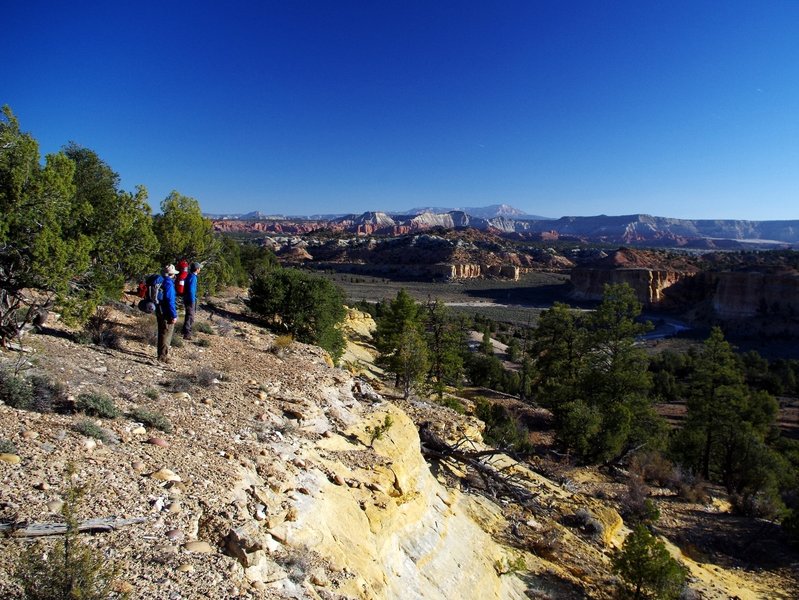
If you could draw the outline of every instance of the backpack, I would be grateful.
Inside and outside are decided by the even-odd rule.
[[[158,305],[163,298],[163,287],[164,277],[159,274],[152,274],[147,277],[145,281],[146,289],[144,298],[139,302],[138,307],[141,311],[150,314],[154,313]]]
[[[181,271],[178,276],[175,283],[176,289],[176,295],[179,297],[183,297],[185,290],[185,286],[186,280],[189,274],[187,271]]]

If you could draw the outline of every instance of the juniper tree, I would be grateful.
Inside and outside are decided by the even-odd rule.
[[[340,289],[323,277],[314,276],[296,269],[275,268],[254,278],[249,291],[249,307],[257,314],[263,317],[271,327],[278,331],[290,333],[299,341],[319,345],[330,353],[336,362],[343,352],[345,342],[339,326],[346,314],[343,304],[344,296]]]
[[[442,398],[446,383],[457,385],[463,373],[463,363],[462,352],[465,345],[463,331],[450,316],[447,308],[441,301],[437,300],[427,304],[426,319],[426,337],[430,362],[429,376],[436,393]]]
[[[410,328],[414,328],[420,333],[422,328],[421,316],[418,305],[405,290],[401,289],[393,300],[388,302],[377,322],[377,326],[373,338],[377,349],[380,353],[377,363],[395,375],[396,379],[395,383],[396,387],[400,387],[402,366],[397,353],[400,346],[403,333]]]

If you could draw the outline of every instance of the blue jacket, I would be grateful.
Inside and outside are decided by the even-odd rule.
[[[184,286],[183,300],[185,305],[192,305],[196,302],[197,286],[197,274],[190,272],[185,280]]]
[[[162,286],[163,295],[158,307],[160,314],[168,320],[177,320],[176,295],[174,281],[171,277],[165,276]]]

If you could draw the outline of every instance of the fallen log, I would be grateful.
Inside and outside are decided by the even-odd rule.
[[[17,538],[34,538],[67,534],[68,527],[66,523],[23,523],[0,523],[0,532],[11,532],[6,535]],[[82,533],[100,533],[113,531],[123,527],[144,522],[148,519],[141,517],[126,519],[112,518],[99,518],[86,520],[77,525],[77,532]]]
[[[419,429],[422,455],[441,460],[451,460],[464,465],[476,472],[482,479],[485,488],[476,487],[480,492],[495,500],[500,497],[508,497],[528,509],[541,508],[536,500],[537,495],[522,485],[515,482],[513,476],[503,473],[510,465],[502,469],[498,469],[488,463],[482,461],[485,457],[506,454],[500,450],[463,451],[459,449],[460,444],[453,446],[447,443],[430,428],[428,423],[422,423]]]

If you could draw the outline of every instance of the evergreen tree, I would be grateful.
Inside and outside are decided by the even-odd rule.
[[[542,405],[556,410],[560,405],[573,399],[579,395],[579,380],[583,369],[582,362],[586,349],[585,332],[579,325],[576,316],[569,306],[556,301],[551,308],[541,313],[530,350],[531,356],[535,359],[536,385],[536,397]]]
[[[158,260],[161,266],[183,259],[204,263],[202,277],[198,278],[198,286],[202,293],[211,293],[220,287],[228,284],[233,281],[234,275],[223,254],[221,240],[214,234],[211,220],[203,216],[197,200],[183,195],[173,190],[168,197],[163,200],[160,206],[161,213],[154,217],[154,230],[160,245]]]
[[[641,307],[631,287],[625,284],[605,286],[604,300],[592,314],[581,317],[564,304],[557,303],[542,313],[531,349],[537,375],[536,395],[540,403],[554,410],[559,440],[585,461],[603,461],[619,456],[626,448],[644,443],[658,447],[665,438],[665,425],[653,410],[648,393],[651,386],[646,355],[634,345],[635,337],[646,330],[648,326],[636,323]],[[527,387],[523,380],[519,386]]]
[[[626,539],[621,549],[615,553],[612,560],[613,570],[624,580],[623,597],[638,600],[652,599],[657,600],[666,600],[678,598],[682,590],[687,572],[676,560],[672,558],[662,542],[654,537],[643,524],[638,524]]]
[[[414,328],[421,333],[422,325],[419,307],[413,298],[402,288],[393,300],[386,305],[377,321],[377,326],[373,338],[377,349],[380,353],[377,363],[396,376],[395,386],[400,388],[403,367],[397,352],[400,347],[403,334],[410,328]]]
[[[345,342],[339,326],[346,314],[343,293],[327,279],[294,269],[277,268],[253,278],[249,294],[249,308],[264,318],[271,327],[278,331],[291,333],[298,341],[319,345],[330,353],[336,362],[343,352]]]
[[[92,151],[73,145],[67,146],[64,151],[46,157],[44,166],[40,165],[38,145],[30,135],[22,132],[16,118],[8,107],[4,107],[0,123],[0,293],[3,299],[0,309],[0,332],[4,341],[24,325],[27,319],[37,314],[42,304],[57,303],[64,320],[69,323],[82,322],[93,312],[98,303],[121,292],[126,276],[148,266],[154,245],[145,190],[140,187],[135,195],[119,190],[119,177]],[[42,302],[22,292],[28,288],[39,290]]]
[[[512,337],[507,345],[506,353],[508,360],[512,362],[518,362],[521,358],[521,349],[519,341],[516,337]]]
[[[721,481],[730,493],[740,494],[744,506],[751,499],[776,485],[773,466],[776,457],[773,450],[768,447],[768,440],[778,437],[774,425],[778,409],[776,401],[766,391],[753,391],[745,384],[744,363],[737,358],[731,345],[726,341],[720,328],[714,327],[694,361],[694,368],[689,380],[685,426],[675,440],[674,451],[685,465],[700,472],[705,479]]]
[[[119,187],[120,177],[94,151],[70,143],[63,151],[75,164],[75,194],[69,223],[64,225],[64,234],[69,237],[81,233],[91,238],[94,243],[90,252],[91,266],[90,275],[93,288],[98,291],[102,299],[118,297],[126,281],[142,274],[153,268],[158,247],[158,242],[153,231],[151,210],[147,201],[147,190],[139,185],[135,194],[124,192]]]
[[[494,356],[494,349],[491,336],[491,332],[490,328],[487,324],[484,329],[481,343],[479,348],[481,353],[487,356]]]
[[[441,400],[446,384],[458,385],[463,373],[463,363],[462,352],[465,345],[463,331],[451,318],[447,308],[441,301],[437,300],[428,304],[427,308],[426,335],[430,358],[430,366],[429,375],[434,389]]]
[[[422,383],[429,368],[427,345],[417,326],[408,323],[399,336],[399,344],[394,354],[394,362],[403,392],[403,397],[407,399],[413,389],[418,389]]]

